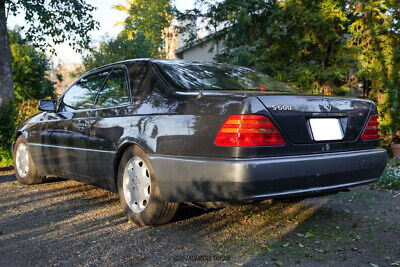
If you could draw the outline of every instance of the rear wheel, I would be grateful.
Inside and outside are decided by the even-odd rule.
[[[28,145],[25,137],[22,135],[18,137],[14,147],[14,151],[13,155],[15,175],[18,181],[23,184],[28,185],[42,183],[45,177],[40,175],[38,173],[34,163],[32,160]]]
[[[136,146],[130,146],[125,152],[120,162],[118,174],[118,190],[121,205],[128,219],[141,226],[151,226],[164,224],[171,220],[175,213],[178,207],[178,203],[167,202],[163,199],[159,190],[151,164],[145,152]]]

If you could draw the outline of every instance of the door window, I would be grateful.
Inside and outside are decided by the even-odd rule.
[[[95,100],[96,96],[98,93],[104,80],[107,76],[109,72],[102,72],[85,77],[81,79],[66,92],[63,98],[63,105],[76,110],[83,109],[91,109]]]
[[[114,69],[110,75],[102,89],[96,102],[95,108],[103,108],[119,106],[126,105],[130,103],[130,99],[127,86],[125,71],[122,69]]]

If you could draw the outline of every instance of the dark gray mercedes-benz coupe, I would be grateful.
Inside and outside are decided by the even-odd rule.
[[[158,225],[168,222],[176,211],[179,203],[246,203],[273,198],[311,195],[336,192],[378,180],[385,168],[387,153],[379,147],[379,137],[377,108],[370,100],[308,95],[256,71],[243,67],[205,62],[151,59],[138,59],[120,62],[95,69],[83,75],[56,100],[40,100],[39,105],[40,113],[23,123],[16,131],[13,147],[16,177],[23,184],[41,183],[46,176],[60,176],[105,188],[119,194],[121,205],[128,218],[139,225]]]

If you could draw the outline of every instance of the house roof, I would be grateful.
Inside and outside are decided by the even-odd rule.
[[[221,30],[208,35],[203,38],[192,41],[183,46],[179,48],[174,51],[175,55],[177,55],[182,53],[193,48],[194,47],[202,45],[207,42],[213,39],[217,36],[218,36],[224,32],[225,31]]]

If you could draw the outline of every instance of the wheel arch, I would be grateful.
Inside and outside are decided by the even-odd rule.
[[[23,135],[22,131],[18,131],[16,132],[14,138],[15,136],[15,140],[21,135]]]
[[[133,146],[137,146],[147,154],[148,153],[145,148],[137,143],[137,142],[131,140],[123,143],[119,146],[114,160],[114,183],[117,189],[118,177],[118,171],[120,162],[123,155],[128,147]]]
[[[17,130],[14,135],[14,140],[12,144],[12,153],[14,153],[14,148],[16,140],[22,135],[26,138],[27,137],[25,132],[25,135],[24,132],[21,130]]]

